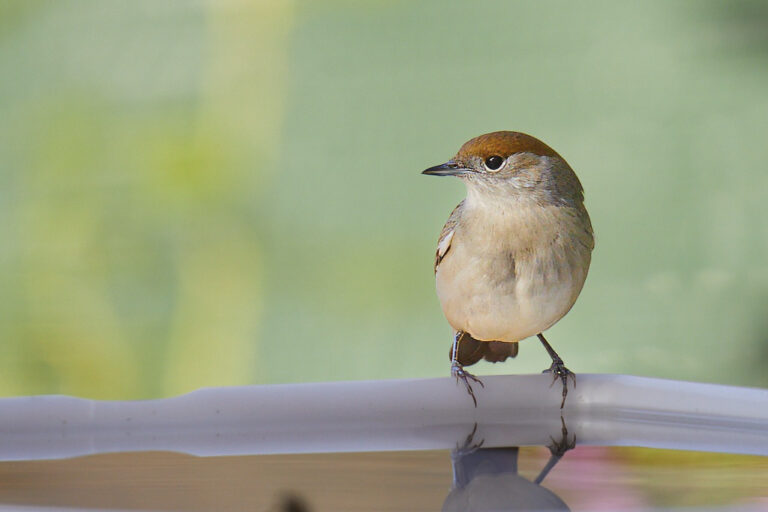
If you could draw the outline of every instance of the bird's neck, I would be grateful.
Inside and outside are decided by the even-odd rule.
[[[490,184],[483,182],[467,182],[467,196],[465,202],[465,210],[504,210],[517,207],[531,206],[535,204],[535,198],[530,192],[526,193],[511,183],[495,184]]]

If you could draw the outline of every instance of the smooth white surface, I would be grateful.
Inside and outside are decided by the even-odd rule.
[[[478,424],[477,439],[485,439],[484,447],[546,445],[561,434],[560,386],[547,375],[484,376],[485,389],[475,385],[479,406],[475,409],[469,396],[449,378],[410,380],[341,382],[200,389],[184,396],[148,401],[95,401],[63,396],[37,396],[0,399],[0,460],[51,459],[106,452],[168,450],[206,456],[216,455],[452,449]],[[577,388],[571,387],[563,414],[570,434],[575,434],[578,444],[639,446],[768,455],[768,390],[694,383],[616,375],[583,375],[578,375]]]
[[[45,507],[22,505],[0,505],[0,512],[94,512],[95,508],[52,507],[43,506]],[[109,512],[136,512],[131,510],[123,509],[119,510],[110,508],[111,509],[100,509]],[[141,512],[153,512],[150,510],[142,509]]]

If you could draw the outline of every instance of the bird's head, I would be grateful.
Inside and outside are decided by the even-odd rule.
[[[470,192],[486,195],[528,196],[540,202],[569,203],[583,201],[582,187],[577,177],[565,160],[553,149],[538,139],[524,133],[508,131],[499,131],[476,137],[465,143],[454,157],[447,162],[424,170],[422,174],[441,176],[458,176],[465,182]]]

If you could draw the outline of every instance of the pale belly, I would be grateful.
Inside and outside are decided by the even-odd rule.
[[[451,250],[453,254],[443,260],[436,274],[437,293],[447,320],[454,329],[467,332],[474,338],[485,341],[495,340],[513,342],[535,335],[547,329],[563,317],[572,307],[584,284],[590,259],[590,251],[577,249],[577,253],[565,252],[564,248],[555,246],[529,253],[527,258],[514,258],[511,252],[502,250],[493,255],[475,245],[456,244]]]

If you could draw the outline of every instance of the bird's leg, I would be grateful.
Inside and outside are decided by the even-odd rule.
[[[547,475],[567,451],[575,448],[576,442],[575,434],[572,440],[569,441],[568,436],[568,431],[563,417],[561,414],[562,434],[560,440],[557,441],[551,437],[552,442],[548,447],[552,455],[533,483],[540,484]]]
[[[457,443],[455,448],[452,450],[450,455],[453,472],[453,489],[461,489],[467,486],[472,479],[473,475],[472,470],[475,464],[471,464],[474,460],[473,454],[479,450],[484,445],[484,438],[477,442],[474,438],[479,424],[475,423],[473,429],[467,436],[462,444]]]
[[[563,388],[562,389],[562,395],[561,410],[564,406],[568,390],[567,387],[567,383],[568,377],[572,377],[575,388],[576,382],[575,374],[566,368],[562,360],[540,332],[537,336],[552,359],[552,365],[542,373],[553,373],[553,383],[559,379],[561,380]]]
[[[458,353],[459,341],[464,332],[458,330],[454,338],[452,353],[451,375],[456,378],[457,385],[460,379],[464,384],[468,393],[471,397],[476,408],[477,406],[477,401],[473,390],[469,380],[479,383],[481,387],[485,387],[481,380],[465,370],[462,365],[458,362]]]
[[[459,457],[471,454],[477,451],[483,446],[485,440],[481,439],[478,443],[473,439],[477,431],[478,424],[475,422],[472,430],[466,437],[461,445],[457,442],[455,448],[452,453]]]

